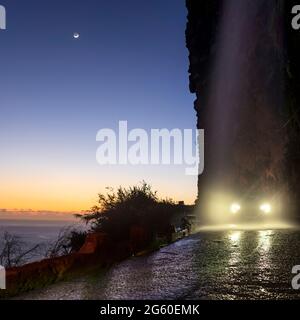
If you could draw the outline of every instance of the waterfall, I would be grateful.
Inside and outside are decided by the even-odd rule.
[[[199,177],[199,203],[205,213],[210,214],[206,203],[210,201],[218,202],[217,198],[213,199],[213,194],[218,193],[222,195],[218,205],[231,197],[239,199],[260,197],[271,198],[278,203],[283,189],[283,172],[284,150],[285,146],[282,110],[284,105],[284,80],[283,67],[284,63],[283,44],[283,0],[246,0],[240,1],[228,0],[222,2],[221,16],[216,31],[216,37],[211,49],[216,51],[210,72],[206,112],[202,120],[206,134],[206,150],[205,175]],[[215,220],[222,220],[223,213],[219,213]],[[201,90],[196,94],[201,95]],[[214,211],[218,210],[215,205]]]

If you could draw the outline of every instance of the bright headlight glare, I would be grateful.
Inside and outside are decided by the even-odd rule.
[[[233,203],[230,207],[230,212],[235,214],[237,213],[241,210],[241,206],[237,203]]]
[[[260,206],[260,210],[264,212],[265,213],[270,213],[272,209],[271,205],[269,203],[265,203]]]

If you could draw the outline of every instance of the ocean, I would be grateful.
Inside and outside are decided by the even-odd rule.
[[[31,248],[39,243],[42,247],[46,247],[50,243],[56,240],[60,232],[65,228],[72,227],[83,230],[84,226],[76,221],[49,221],[27,220],[0,220],[0,250],[3,243],[3,236],[5,232],[15,236],[24,243],[24,248]],[[42,249],[40,252],[30,259],[31,262],[42,259],[44,253]]]

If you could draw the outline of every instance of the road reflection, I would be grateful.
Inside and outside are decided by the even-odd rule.
[[[101,272],[82,278],[63,283],[56,284],[46,289],[24,295],[22,299],[134,299],[279,299],[300,298],[300,292],[295,292],[291,287],[291,267],[300,262],[300,233],[296,230],[223,230],[214,232],[212,231],[200,232],[151,254],[141,257],[128,259],[115,265],[106,272]]]
[[[230,253],[228,262],[228,266],[231,267],[236,265],[240,263],[241,255],[241,243],[242,231],[229,231],[228,233],[228,237],[230,245]]]
[[[259,254],[258,269],[264,271],[260,273],[260,278],[265,280],[269,279],[270,275],[270,270],[272,267],[271,260],[272,262],[272,253],[273,241],[274,231],[270,230],[266,230],[262,231],[258,231],[258,250]]]
[[[228,237],[229,239],[233,245],[237,245],[239,244],[242,232],[240,231],[230,231]]]
[[[269,230],[264,230],[262,231],[258,231],[258,243],[259,249],[262,253],[266,253],[270,250],[272,243],[274,232],[275,231]]]

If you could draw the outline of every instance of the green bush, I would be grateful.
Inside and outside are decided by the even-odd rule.
[[[48,258],[52,258],[68,254],[79,251],[83,245],[87,236],[87,232],[78,230],[75,228],[69,227],[61,229],[56,239],[52,242],[46,246],[45,257]]]
[[[144,182],[140,185],[127,188],[120,187],[115,191],[109,188],[106,195],[98,194],[98,204],[90,209],[85,215],[79,215],[79,217],[91,225],[92,231],[99,231],[107,233],[113,239],[117,241],[124,240],[128,240],[130,236],[130,230],[132,226],[142,226],[146,232],[152,236],[156,233],[165,232],[170,229],[171,219],[177,207],[173,201],[169,199],[165,200],[159,199],[156,191],[152,191],[151,186]]]

